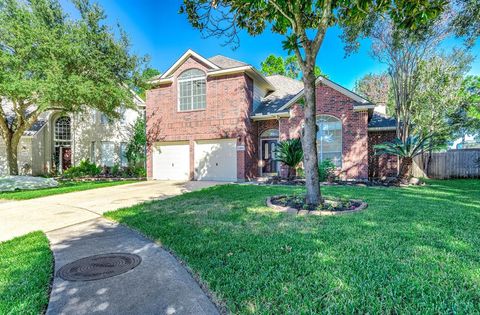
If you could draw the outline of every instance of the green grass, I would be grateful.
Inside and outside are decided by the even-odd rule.
[[[0,314],[39,314],[43,312],[48,304],[49,296],[49,289],[53,271],[53,257],[49,247],[49,243],[45,235],[40,232],[34,232],[8,241],[0,243]]]
[[[36,198],[59,194],[62,194],[72,192],[81,191],[99,188],[133,183],[139,181],[110,181],[88,182],[79,182],[70,181],[66,182],[60,182],[58,187],[33,190],[27,190],[8,192],[0,192],[0,199],[23,200]]]
[[[431,181],[426,187],[396,188],[341,187],[322,187],[324,195],[367,200],[369,207],[365,212],[332,217],[295,216],[273,212],[264,205],[267,196],[295,191],[301,192],[302,188],[231,185],[215,187],[161,201],[156,201],[105,214],[110,218],[130,226],[157,240],[173,252],[188,265],[231,312],[249,314],[378,313],[466,314],[480,311],[480,180],[458,180],[454,181]]]

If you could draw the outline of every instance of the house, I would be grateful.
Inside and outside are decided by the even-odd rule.
[[[55,171],[64,171],[73,165],[77,165],[82,159],[88,159],[100,166],[126,165],[127,161],[125,155],[127,143],[131,136],[131,129],[137,118],[144,115],[145,103],[138,96],[134,94],[135,109],[120,109],[121,118],[113,121],[102,113],[92,109],[87,109],[84,113],[66,114],[56,111],[49,111],[42,113],[36,123],[28,130],[23,135],[18,146],[18,157],[19,173],[24,174],[39,175],[48,174]],[[8,173],[8,164],[6,158],[6,147],[0,136],[0,176]],[[4,99],[1,105],[8,114],[9,105]]]
[[[274,151],[278,141],[301,136],[303,117],[301,101],[303,96],[303,86],[302,82],[278,75],[265,76],[251,65],[222,56],[206,58],[189,49],[163,74],[150,80],[154,87],[147,92],[146,106],[148,147],[147,160],[147,174],[150,179],[167,180],[202,180],[243,181],[266,175],[285,174],[286,169],[275,159]],[[339,177],[346,179],[364,179],[396,172],[397,164],[394,157],[373,156],[373,145],[395,138],[395,120],[375,111],[375,105],[355,93],[324,77],[319,77],[316,83],[318,135],[318,155],[320,160],[330,159],[336,164]]]

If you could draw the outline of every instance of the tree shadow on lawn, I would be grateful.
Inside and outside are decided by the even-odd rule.
[[[370,204],[365,212],[334,217],[296,216],[276,213],[265,206],[265,198],[274,194],[301,192],[302,188],[228,185],[211,188],[162,201],[148,203],[106,215],[133,227],[158,240],[188,264],[226,304],[230,311],[250,313],[321,312],[452,312],[472,312],[479,307],[480,296],[478,285],[480,265],[478,226],[478,206],[474,196],[463,198],[460,204],[449,195],[436,196],[434,187],[419,187],[403,189],[377,189],[358,187],[322,187],[323,195],[364,199]]]

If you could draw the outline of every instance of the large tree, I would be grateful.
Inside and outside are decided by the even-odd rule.
[[[6,145],[8,165],[10,174],[18,174],[17,149],[21,137],[37,120],[42,113],[51,110],[58,110],[66,113],[83,111],[88,107],[94,108],[112,117],[117,116],[116,110],[119,106],[134,107],[131,91],[139,76],[137,70],[144,60],[129,53],[129,43],[123,31],[119,31],[117,36],[106,24],[104,11],[97,5],[93,5],[87,0],[73,0],[79,19],[72,19],[64,13],[58,0],[0,0],[0,96],[2,103],[0,110],[0,134]]]
[[[289,52],[294,52],[303,74],[302,79],[304,86],[304,129],[302,135],[302,145],[304,152],[304,162],[307,193],[306,200],[308,204],[316,205],[322,202],[317,171],[318,161],[316,146],[317,124],[316,126],[315,71],[316,59],[328,29],[336,25],[344,28],[345,34],[344,39],[351,43],[348,47],[358,47],[357,38],[362,35],[368,35],[375,20],[382,14],[390,16],[396,25],[400,25],[402,29],[417,30],[424,28],[443,11],[445,4],[444,0],[426,0],[408,1],[404,0],[388,1],[373,0],[361,1],[311,0],[186,0],[180,10],[181,13],[186,13],[192,26],[199,29],[207,36],[225,36],[229,44],[238,45],[240,28],[252,35],[257,35],[264,32],[268,26],[271,31],[286,36],[282,46]]]
[[[390,78],[388,73],[384,72],[379,74],[371,73],[365,75],[360,79],[355,82],[355,86],[354,88],[355,92],[359,94],[375,104],[384,108],[387,113],[387,108],[392,102],[392,98]]]
[[[271,54],[261,63],[261,69],[262,73],[268,76],[273,75],[281,75],[289,77],[297,80],[301,79],[302,74],[300,65],[296,56],[294,55],[290,55],[285,58]],[[328,77],[328,75],[324,74],[317,64],[314,71],[316,76],[320,76]]]

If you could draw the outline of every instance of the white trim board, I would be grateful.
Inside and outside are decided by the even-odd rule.
[[[190,49],[188,49],[164,74],[160,77],[160,79],[164,79],[166,78],[173,72],[191,56],[199,60],[203,63],[204,63],[213,69],[217,70],[221,69],[219,67],[207,59]]]

